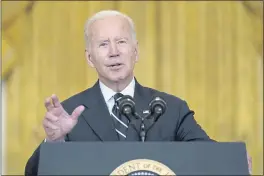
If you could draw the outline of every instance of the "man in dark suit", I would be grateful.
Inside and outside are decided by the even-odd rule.
[[[150,122],[146,120],[146,127],[149,128],[145,141],[212,141],[201,127],[197,123],[194,118],[194,112],[189,109],[186,102],[174,96],[150,88],[144,87],[135,79],[133,72],[134,66],[138,59],[138,45],[135,34],[133,22],[130,18],[116,11],[102,11],[93,16],[85,25],[86,57],[88,64],[96,69],[99,78],[94,86],[61,102],[57,96],[53,95],[45,100],[45,106],[47,110],[43,121],[43,125],[46,135],[44,142],[90,141],[141,141],[138,133],[140,126],[140,120],[135,120],[130,123],[116,112],[115,101],[115,95],[119,93],[133,97],[136,105],[136,111],[140,116],[144,116],[144,111],[149,109],[148,105],[153,98],[158,96],[164,99],[167,104],[166,112],[159,119],[154,125],[150,127]],[[26,164],[25,175],[36,175],[38,166],[39,148],[38,147]]]

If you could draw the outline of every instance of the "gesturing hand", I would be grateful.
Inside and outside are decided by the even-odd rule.
[[[77,123],[79,115],[84,111],[84,106],[80,106],[76,107],[76,108],[71,115],[68,114],[62,106],[57,96],[56,95],[52,95],[52,96],[47,98],[45,101],[45,106],[47,110],[43,121],[43,125],[46,135],[46,141],[63,141],[66,134],[70,132]]]

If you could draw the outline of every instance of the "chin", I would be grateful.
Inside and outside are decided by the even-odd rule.
[[[125,79],[125,77],[117,77],[109,79],[113,81],[113,82],[117,82],[121,81]]]
[[[112,76],[111,76],[110,80],[112,80],[114,82],[118,82],[124,80],[128,78],[128,75],[114,75]]]

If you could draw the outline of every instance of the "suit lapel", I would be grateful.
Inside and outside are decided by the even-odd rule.
[[[99,82],[97,80],[97,82],[91,89],[84,97],[84,105],[86,106],[86,110],[81,114],[85,117],[84,118],[88,124],[93,130],[98,137],[103,141],[116,141],[118,140],[118,136],[114,129],[114,125],[113,120],[110,115],[107,106],[105,102],[99,86]]]

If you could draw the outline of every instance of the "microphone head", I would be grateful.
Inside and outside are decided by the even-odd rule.
[[[122,114],[127,115],[134,114],[135,112],[135,102],[134,102],[132,97],[128,95],[125,95],[117,99],[117,105],[119,109]]]
[[[114,96],[115,101],[120,101],[118,100],[124,96],[122,93],[116,93]]]
[[[167,106],[165,101],[160,97],[155,97],[150,103],[149,105],[151,114],[158,114],[159,116],[165,113],[166,109]]]

